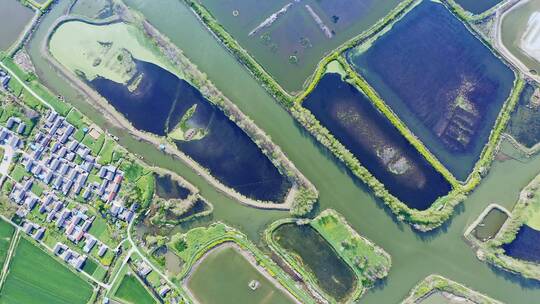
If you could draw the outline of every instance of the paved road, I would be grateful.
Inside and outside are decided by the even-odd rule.
[[[4,155],[3,159],[0,160],[1,161],[0,166],[0,174],[7,177],[8,173],[9,167],[15,154],[15,151],[11,146],[7,145],[0,145],[0,147],[4,149]]]

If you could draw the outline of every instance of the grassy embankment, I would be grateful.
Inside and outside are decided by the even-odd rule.
[[[298,288],[293,280],[276,264],[267,256],[262,252],[242,233],[220,222],[216,222],[207,227],[201,227],[195,228],[184,234],[179,233],[173,236],[168,246],[183,262],[181,271],[174,281],[179,282],[187,277],[190,272],[197,261],[201,259],[205,253],[222,244],[229,242],[234,243],[249,254],[254,257],[258,265],[264,267],[268,274],[273,277],[298,300],[303,303],[311,303],[313,301],[306,292]]]
[[[327,209],[311,221],[298,219],[281,219],[271,224],[264,233],[266,241],[272,250],[281,256],[311,287],[328,300],[335,301],[318,286],[317,280],[314,274],[303,266],[300,258],[280,246],[274,239],[273,234],[276,229],[285,224],[295,223],[303,225],[308,224],[312,226],[328,243],[339,257],[344,260],[349,267],[353,270],[358,280],[358,285],[348,297],[351,300],[358,300],[366,290],[373,286],[376,281],[386,277],[392,264],[390,255],[381,248],[374,244],[369,240],[360,235],[346,222],[345,218],[332,209]]]
[[[461,298],[467,299],[475,303],[482,304],[502,304],[502,303],[470,289],[465,286],[438,275],[430,275],[423,280],[414,287],[407,298],[401,304],[410,304],[423,303],[422,301],[438,292],[446,292]]]
[[[527,278],[540,280],[540,264],[514,258],[506,255],[502,246],[510,243],[514,241],[520,228],[525,224],[534,229],[540,229],[540,175],[538,175],[521,191],[520,196],[512,211],[512,216],[507,219],[494,239],[489,240],[485,243],[479,245],[477,256],[481,259],[485,259],[487,262],[507,271],[522,275]]]
[[[4,64],[16,75],[31,89],[45,100],[60,114],[64,116],[71,110],[72,106],[66,103],[56,96],[40,83],[36,75],[32,73],[26,73],[14,63],[12,59],[8,57],[4,57],[0,56],[2,64]],[[10,87],[24,96],[23,99],[27,105],[37,111],[42,111],[48,107],[34,98],[27,90],[23,88],[21,84],[14,79],[10,80]]]
[[[486,18],[494,14],[496,10],[500,8],[506,1],[501,0],[500,3],[485,11],[479,14],[474,14],[466,10],[453,0],[441,0],[453,13],[457,15],[463,20],[470,22],[476,22]]]

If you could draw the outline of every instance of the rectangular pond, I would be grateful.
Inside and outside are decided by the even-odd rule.
[[[329,73],[324,76],[313,91],[303,102],[303,106],[311,111],[315,116],[375,177],[384,184],[388,191],[410,207],[415,209],[422,210],[428,209],[438,197],[446,195],[451,189],[449,182],[425,160],[425,159],[371,103],[369,99],[354,86],[341,80],[340,74]]]
[[[361,46],[348,51],[347,56],[350,63],[374,88],[391,108],[424,143],[433,154],[460,180],[465,180],[479,157],[502,106],[512,91],[514,79],[514,72],[491,52],[492,51],[473,35],[462,22],[449,12],[442,4],[430,1],[423,1],[405,16],[394,24],[391,30],[380,37],[366,50]]]
[[[318,62],[329,52],[353,37],[367,30],[380,19],[390,13],[402,0],[387,0],[383,1],[369,0],[314,0],[296,1],[290,0],[268,1],[246,0],[197,0],[207,8],[218,21],[278,82],[285,89],[289,91],[299,91],[308,77],[313,73]]]
[[[507,220],[508,216],[505,212],[497,208],[492,208],[485,216],[479,224],[474,228],[473,233],[475,237],[479,240],[484,242],[493,238],[497,234],[504,223]]]
[[[245,257],[240,254],[236,248],[230,247],[216,248],[208,254],[188,279],[187,286],[200,303],[211,304],[242,304],[261,303],[284,304],[295,303],[295,301],[278,288],[247,261]],[[249,285],[253,280],[259,282],[259,286],[253,291]]]
[[[14,43],[30,21],[34,15],[34,12],[30,9],[24,6],[18,0],[2,0],[0,3],[0,20],[4,21],[0,27],[0,51],[5,51]]]
[[[344,260],[340,258],[329,243],[310,225],[299,225],[293,223],[280,225],[271,235],[277,243],[286,250],[290,252],[299,259],[299,264],[307,268],[307,271],[311,272],[322,290],[334,298],[339,301],[345,300],[354,290],[357,284],[357,278],[354,272]]]

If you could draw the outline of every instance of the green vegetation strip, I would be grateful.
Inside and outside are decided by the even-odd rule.
[[[325,296],[327,300],[335,301],[319,287],[315,275],[304,267],[295,255],[281,247],[274,239],[273,234],[276,229],[285,224],[295,223],[301,225],[309,224],[326,240],[335,251],[338,256],[345,261],[354,272],[358,280],[358,285],[355,289],[350,297],[353,300],[358,300],[367,289],[373,286],[376,280],[382,279],[386,277],[390,269],[392,262],[389,254],[366,238],[358,234],[347,222],[345,218],[335,211],[331,209],[327,209],[321,213],[314,219],[310,221],[301,219],[281,219],[271,224],[265,232],[265,239],[271,249],[277,253],[315,290],[320,294]]]
[[[512,215],[505,222],[496,236],[482,245],[481,243],[477,253],[478,257],[504,270],[524,276],[526,278],[540,280],[540,264],[530,262],[513,258],[506,255],[502,246],[510,243],[514,241],[521,227],[525,224],[536,223],[538,208],[540,205],[540,175],[538,175],[521,191],[519,199],[512,210]]]
[[[197,261],[207,252],[217,246],[229,242],[234,243],[254,257],[258,265],[264,267],[268,274],[275,278],[284,288],[302,303],[312,303],[313,301],[305,291],[297,287],[294,280],[287,275],[280,267],[261,251],[241,232],[232,228],[221,222],[217,222],[207,227],[200,227],[190,230],[184,234],[177,234],[172,237],[171,241],[168,245],[171,250],[183,261],[182,270],[176,278],[182,280],[186,278]]]
[[[0,266],[1,268],[4,264],[9,250],[10,244],[12,240],[15,229],[11,224],[7,222],[2,219],[0,219]]]
[[[53,107],[55,111],[64,116],[68,114],[72,107],[68,104],[57,97],[38,81],[38,79],[36,75],[32,73],[26,73],[17,65],[16,65],[12,59],[8,57],[4,57],[1,62],[5,65],[15,74],[31,89],[38,95],[46,101]],[[31,96],[31,95],[26,89],[22,89],[23,94]],[[34,110],[40,110],[44,109],[44,105],[39,104],[38,108]],[[29,106],[36,105],[33,101],[32,103],[28,103]],[[9,82],[16,82],[16,79],[13,79]],[[28,99],[24,98],[26,103]]]
[[[61,264],[48,254],[35,245],[30,241],[23,237],[20,241],[12,259],[8,275],[0,296],[0,302],[8,304],[31,303],[59,303],[72,304],[79,303],[83,304],[87,303],[92,296],[93,291],[91,285],[65,266]]]
[[[430,275],[413,288],[407,298],[401,304],[414,304],[421,303],[434,294],[438,292],[446,292],[458,297],[464,298],[471,302],[479,304],[502,304],[502,303],[470,289],[465,286],[438,275]],[[447,303],[453,303],[452,301]],[[431,302],[426,302],[426,304]]]

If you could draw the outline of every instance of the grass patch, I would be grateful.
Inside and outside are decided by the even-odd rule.
[[[11,58],[6,56],[2,59],[2,63],[3,63],[26,84],[30,88],[39,96],[50,104],[60,115],[65,116],[68,114],[72,107],[68,104],[62,101],[52,93],[45,87],[37,81],[37,77],[33,74],[25,73],[19,66],[15,64]],[[10,81],[10,85],[13,82],[19,82],[14,78]]]
[[[35,194],[36,196],[41,197],[44,191],[44,189],[42,185],[36,181],[34,181],[34,183],[32,185],[31,192]]]
[[[7,222],[3,220],[0,220],[0,265],[1,267],[4,263],[7,257],[7,255],[12,238],[15,231],[15,229],[12,225]]]
[[[26,125],[25,131],[24,131],[23,135],[26,136],[30,135],[31,132],[37,123],[37,119],[29,119],[24,113],[22,107],[13,103],[11,103],[2,105],[3,109],[2,115],[0,117],[0,123],[5,125],[10,117],[17,117],[21,119]],[[14,128],[14,131],[16,131],[17,124]]]
[[[94,272],[98,267],[97,263],[95,262],[91,259],[87,259],[83,268],[83,271],[90,275],[92,275]]]
[[[90,149],[93,155],[98,155],[98,154],[101,150],[104,144],[105,140],[105,135],[101,134],[98,138],[94,140],[94,139],[90,134],[86,134],[82,142],[85,145]]]
[[[85,119],[83,115],[78,111],[74,109],[72,109],[66,117],[66,120],[76,128],[78,129],[82,129],[89,126],[85,123]]]
[[[29,175],[23,166],[19,164],[16,164],[10,175],[15,181],[20,182],[22,181],[25,176]]]
[[[137,304],[152,304],[156,303],[155,299],[149,293],[146,289],[134,275],[127,273],[123,278],[114,295],[117,298],[128,303]]]
[[[116,147],[116,143],[113,139],[107,138],[104,143],[101,150],[98,155],[99,155],[98,163],[105,165],[109,164],[112,162],[114,149]]]
[[[77,303],[86,304],[91,297],[93,292],[91,285],[72,272],[52,257],[24,238],[22,238],[15,252],[7,278],[0,297],[0,302],[5,304],[36,303],[58,303],[73,304]]]

